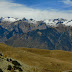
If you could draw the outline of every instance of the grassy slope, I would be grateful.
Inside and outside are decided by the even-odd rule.
[[[68,70],[72,70],[72,52],[68,52],[59,50],[52,50],[54,51],[48,50],[38,49],[34,49],[30,48],[32,49],[28,48],[15,48],[8,46],[4,44],[0,44],[0,51],[4,53],[4,55],[15,59],[20,61],[25,64],[31,67],[38,68],[36,71],[36,69],[32,69],[35,70],[33,72],[39,72],[37,71],[42,72],[60,72]],[[33,71],[29,71],[31,72]]]

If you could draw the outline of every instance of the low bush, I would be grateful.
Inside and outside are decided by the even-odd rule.
[[[14,70],[24,71],[19,67],[17,66],[13,66]]]
[[[8,63],[9,61],[9,59],[7,58]]]
[[[12,61],[11,57],[10,60],[11,61]]]
[[[0,71],[1,72],[3,72],[1,68]]]
[[[72,71],[68,71],[71,72],[72,72]]]
[[[9,64],[7,70],[11,70],[12,68],[11,64],[10,66]]]
[[[21,66],[19,62],[15,61],[12,61],[12,63],[16,66]]]

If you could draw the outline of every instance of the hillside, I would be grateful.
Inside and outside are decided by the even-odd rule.
[[[20,61],[23,66],[25,71],[28,72],[62,72],[68,70],[72,70],[72,52],[68,52],[60,50],[48,50],[40,49],[36,49],[30,48],[32,49],[28,48],[14,48],[1,43],[0,46],[0,53],[1,51],[4,55],[4,57],[12,58],[18,61]]]

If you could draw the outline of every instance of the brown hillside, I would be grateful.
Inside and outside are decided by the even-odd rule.
[[[27,72],[62,72],[68,70],[72,70],[72,52],[68,52],[59,50],[47,50],[39,49],[25,48],[14,48],[1,43],[0,46],[0,52],[2,52],[3,53],[5,57],[9,57],[20,61],[24,64],[30,66],[28,67],[32,67],[32,71],[30,70],[31,71],[28,70]]]

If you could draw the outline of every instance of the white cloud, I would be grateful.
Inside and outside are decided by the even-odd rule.
[[[21,18],[25,17],[28,18],[32,18],[38,20],[48,19],[59,18],[72,19],[72,14],[70,10],[69,12],[54,10],[55,9],[46,10],[42,10],[30,8],[26,6],[21,4],[13,3],[12,1],[4,0],[0,0],[0,18],[2,16],[3,17],[7,17],[8,16],[13,17],[17,17]]]
[[[72,6],[72,1],[70,0],[64,0],[60,1],[62,2],[69,7]]]

